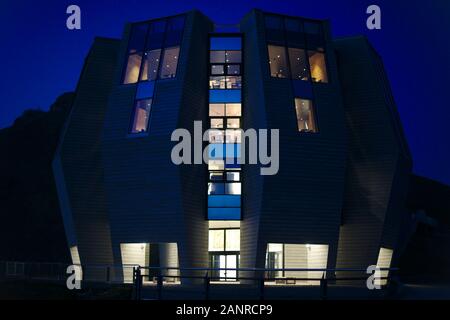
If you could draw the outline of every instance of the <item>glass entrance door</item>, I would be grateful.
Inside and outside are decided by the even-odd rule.
[[[224,270],[228,268],[234,269],[238,268],[239,264],[239,254],[232,254],[228,253],[224,254],[220,253],[211,254],[211,268],[217,269],[219,268],[222,270],[213,270],[211,273],[213,281],[237,281],[237,270]]]

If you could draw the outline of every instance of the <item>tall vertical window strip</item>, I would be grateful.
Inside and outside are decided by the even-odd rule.
[[[327,83],[328,81],[327,71],[325,59],[325,54],[322,52],[309,50],[308,53],[310,67],[311,73],[311,77],[313,82],[318,82]]]
[[[236,162],[239,155],[239,144],[241,140],[240,132],[242,108],[241,101],[242,73],[242,66],[241,37],[212,37],[210,44],[210,61],[209,74],[210,102],[209,107],[210,127],[209,140],[208,152],[210,159],[208,165],[209,172],[208,189],[208,220],[241,220],[241,194],[240,165]]]
[[[292,79],[303,80],[308,80],[309,78],[309,73],[308,66],[306,60],[306,54],[304,49],[293,48],[289,48],[288,50],[291,69]]]
[[[161,52],[161,49],[154,49],[156,50],[152,50],[145,53],[144,60],[143,68],[141,74],[140,80],[143,81],[149,80],[150,81],[156,80],[158,72]]]
[[[289,75],[285,47],[272,45],[268,45],[269,58],[270,72],[272,77],[281,78],[287,78]]]
[[[176,75],[177,66],[179,58],[179,47],[175,47],[171,48],[166,48],[164,51],[160,76],[161,79],[174,78]]]
[[[313,105],[312,101],[310,100],[299,98],[295,98],[295,106],[297,121],[298,130],[301,132],[318,132],[317,127]]]
[[[138,54],[133,54],[129,55],[127,63],[126,70],[124,77],[123,83],[125,84],[136,83],[138,80],[141,63],[142,59],[142,54],[140,53],[136,53]]]
[[[152,99],[147,99],[143,100],[138,100],[135,102],[133,119],[131,129],[131,133],[142,133],[147,132],[152,102]]]
[[[175,77],[179,58],[179,44],[181,43],[184,24],[184,16],[178,16],[172,18],[145,23],[136,24],[132,26],[128,47],[128,53],[122,84],[131,84],[140,81],[152,81],[158,79],[166,79]]]

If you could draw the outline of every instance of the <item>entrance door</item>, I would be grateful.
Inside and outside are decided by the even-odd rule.
[[[239,267],[239,255],[234,253],[232,254],[226,253],[228,254],[221,254],[215,253],[211,255],[211,267],[216,269],[220,268],[222,270],[214,270],[211,272],[213,280],[228,281],[237,281],[237,270],[223,270],[229,268],[235,269]]]

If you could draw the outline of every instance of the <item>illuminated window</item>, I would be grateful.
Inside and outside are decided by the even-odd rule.
[[[238,229],[226,229],[226,238],[225,250],[228,251],[240,251],[240,230]]]
[[[131,84],[140,81],[152,81],[158,79],[158,71],[160,79],[175,78],[179,55],[179,45],[181,42],[184,24],[184,16],[178,16],[168,19],[157,20],[147,23],[134,24],[131,29],[128,46],[128,55],[123,76],[123,84]],[[160,52],[163,51],[162,57]]]
[[[241,51],[226,51],[225,56],[226,54],[226,63],[241,63]]]
[[[164,49],[163,57],[160,76],[161,79],[172,78],[176,77],[176,72],[177,68],[179,52],[179,47],[172,47],[174,48],[170,48]]]
[[[130,132],[133,133],[142,133],[147,131],[148,129],[148,122],[149,122],[152,99],[146,99],[144,100],[140,100],[136,101],[134,111],[133,121]]]
[[[240,73],[240,65],[228,65],[227,68],[227,74],[230,75],[239,75]]]
[[[279,271],[269,271],[267,275],[271,282],[275,278],[279,277],[309,279],[307,280],[299,280],[294,284],[305,285],[319,285],[320,281],[315,280],[322,278],[325,271],[317,270],[318,269],[327,269],[328,253],[328,245],[322,244],[290,244],[270,243],[267,245],[266,258],[266,269],[309,269],[306,271],[293,271],[289,270]]]
[[[140,79],[142,81],[149,80],[151,81],[156,80],[157,77],[160,58],[161,51],[162,50],[158,49],[157,50],[153,50],[145,53],[144,57],[144,61],[143,68]]]
[[[220,77],[215,76],[214,77],[210,77],[210,82],[209,80],[210,88],[211,89],[226,89],[226,77],[224,76],[218,76]]]
[[[376,268],[390,268],[393,254],[393,250],[381,247],[379,253],[376,266],[378,267]],[[387,279],[379,279],[382,278],[387,278],[389,274],[389,270],[382,270],[378,271],[375,271],[375,284],[378,285],[386,285],[387,283]]]
[[[240,251],[240,229],[209,229],[209,251]]]
[[[212,65],[211,68],[211,74],[214,75],[223,75],[225,73],[224,70],[224,65]]]
[[[211,195],[219,195],[223,194],[234,195],[240,195],[241,193],[241,182],[223,183],[210,182],[208,185],[208,194]]]
[[[325,55],[323,52],[317,51],[308,50],[308,53],[310,68],[311,77],[313,82],[316,82],[327,83],[328,81],[327,71],[325,59]]]
[[[215,117],[220,116],[224,116],[225,114],[225,104],[209,104],[209,116]]]
[[[291,70],[291,73],[292,79],[301,80],[308,80],[309,78],[308,66],[307,66],[305,50],[296,48],[289,48],[288,50],[289,54],[289,58]]]
[[[209,251],[224,251],[225,247],[225,230],[221,229],[220,230],[216,230],[212,229],[214,230],[209,230]]]
[[[223,128],[223,119],[221,118],[214,118],[210,120],[211,125],[210,127],[214,129],[219,129]]]
[[[284,47],[280,46],[268,45],[269,61],[271,77],[282,78],[287,78],[289,75],[286,56],[286,51]]]
[[[140,54],[131,54],[128,58],[126,70],[123,83],[125,84],[136,83],[138,79],[142,58],[142,54],[138,53]]]
[[[307,99],[295,98],[295,107],[296,111],[297,119],[298,130],[302,132],[317,132],[317,128],[315,118],[312,101]]]
[[[226,116],[229,117],[237,117],[241,116],[241,104],[239,103],[228,103],[230,104],[226,104]]]
[[[241,51],[239,50],[232,50],[228,51],[224,50],[212,50],[214,51],[210,51],[210,62],[213,63],[241,63]]]
[[[238,118],[228,118],[226,123],[226,127],[229,128],[240,128],[240,119]]]

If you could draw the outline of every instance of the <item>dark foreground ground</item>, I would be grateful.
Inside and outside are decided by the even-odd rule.
[[[0,300],[112,300],[128,300],[133,299],[133,287],[129,285],[97,285],[93,284],[83,285],[81,290],[68,290],[63,282],[58,282],[19,280],[0,282]],[[327,292],[327,299],[332,300],[360,299],[367,300],[450,300],[450,284],[433,285],[417,284],[401,284],[394,292],[387,290],[369,290],[359,287],[329,285]],[[273,299],[290,300],[316,300],[321,299],[321,291],[319,286],[304,287],[296,286],[289,287],[267,286],[264,291],[264,299],[269,300]],[[211,300],[220,299],[236,300],[234,299],[256,300],[260,298],[259,287],[240,285],[238,289],[235,285],[223,284],[219,285],[211,285],[209,296]],[[163,288],[162,295],[162,300],[205,300],[204,286],[168,286]],[[146,300],[158,299],[158,294],[155,286],[144,286],[141,297]]]

